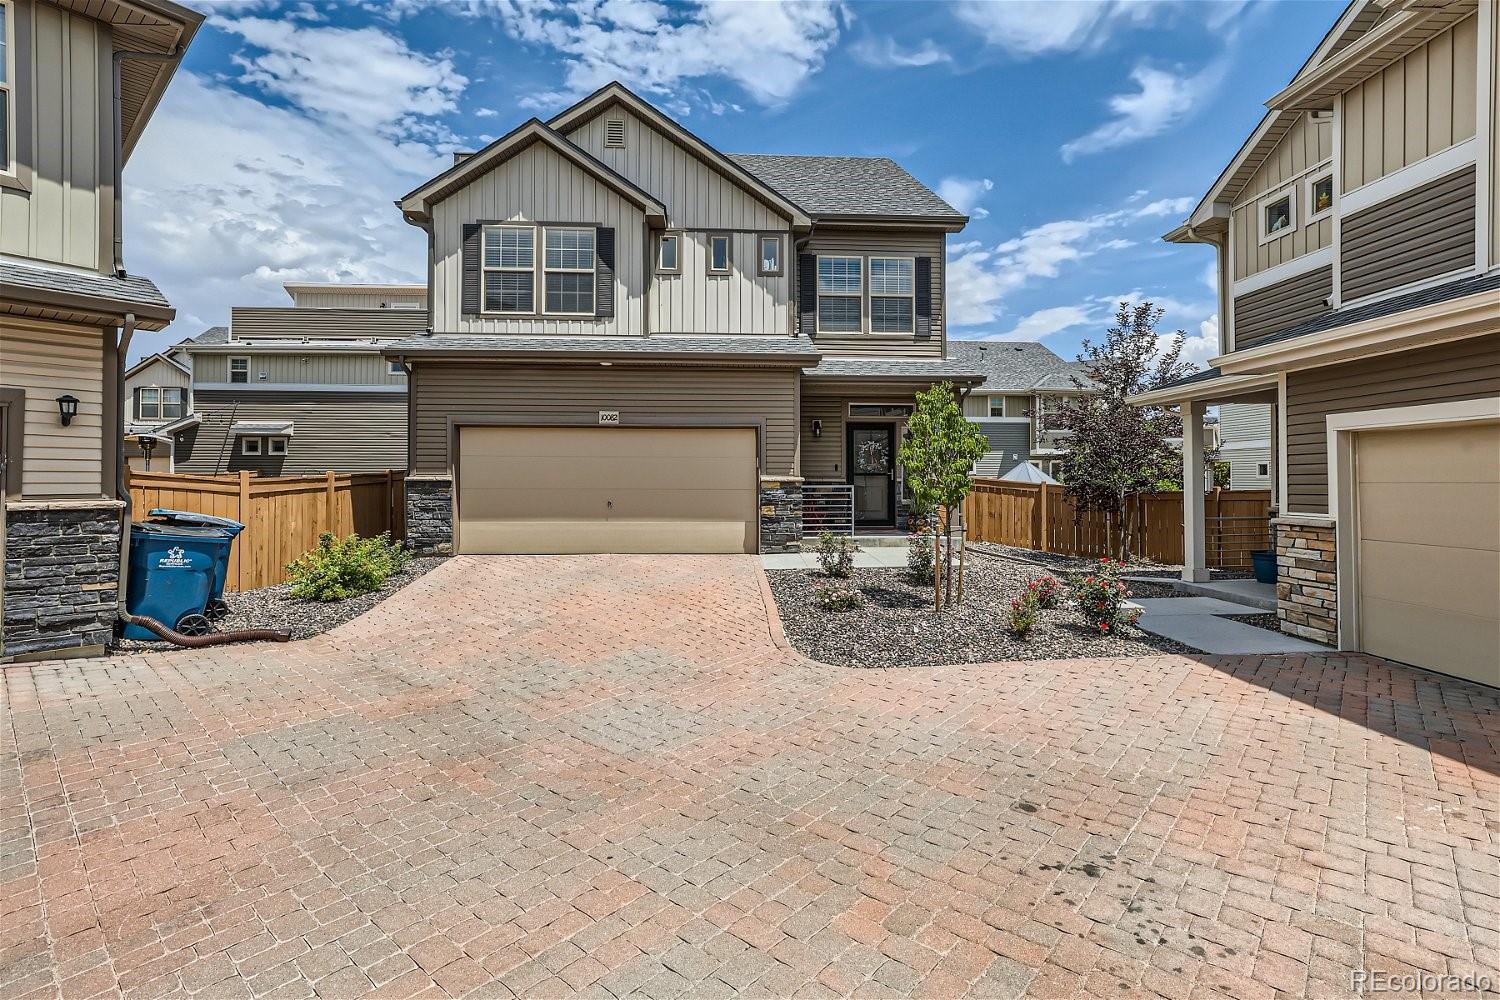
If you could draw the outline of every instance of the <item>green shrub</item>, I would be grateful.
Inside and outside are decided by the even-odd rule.
[[[818,586],[816,592],[817,603],[822,610],[835,612],[853,610],[864,606],[864,597],[858,589],[848,584],[837,583]]]
[[[853,569],[853,557],[857,548],[854,541],[851,537],[824,531],[819,537],[818,561],[824,573],[828,576],[842,579],[851,576]]]
[[[1117,630],[1119,625],[1134,625],[1139,616],[1138,612],[1124,610],[1123,605],[1130,595],[1127,586],[1119,579],[1122,563],[1106,558],[1100,560],[1093,572],[1073,579],[1072,585],[1080,613],[1092,628],[1105,635]]]
[[[1019,639],[1027,639],[1036,623],[1038,615],[1038,609],[1034,593],[1028,588],[1021,596],[1012,600],[1010,607],[1010,630]]]
[[[304,554],[287,566],[291,595],[297,598],[322,602],[333,602],[378,591],[390,576],[404,568],[409,560],[409,553],[386,534],[365,538],[355,535],[337,540],[330,532],[320,534],[318,547]]]
[[[933,535],[928,532],[919,532],[908,536],[907,568],[909,581],[916,586],[933,586],[935,572]]]

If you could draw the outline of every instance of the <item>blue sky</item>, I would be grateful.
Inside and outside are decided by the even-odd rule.
[[[1288,80],[1339,14],[1343,4],[1308,0],[837,3],[820,0],[667,5],[650,0],[573,3],[406,0],[325,3],[225,0],[197,4],[210,15],[126,172],[126,266],[155,279],[180,310],[172,329],[137,341],[137,355],[228,319],[230,305],[289,304],[280,286],[285,281],[421,280],[426,260],[423,234],[402,223],[392,201],[447,164],[454,149],[475,149],[534,114],[544,118],[611,79],[620,79],[725,151],[889,155],[974,218],[966,231],[949,239],[950,336],[1038,339],[1070,359],[1085,335],[1097,335],[1120,297],[1148,297],[1167,306],[1166,326],[1187,330],[1194,360],[1212,356],[1214,296],[1208,248],[1168,246],[1158,236],[1176,225],[1258,121],[1264,100]]]

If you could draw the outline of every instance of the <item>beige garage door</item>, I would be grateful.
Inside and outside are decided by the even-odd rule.
[[[583,427],[578,428],[473,427],[460,429],[458,484],[458,550],[470,554],[531,553],[743,553],[757,550],[757,444],[755,430],[740,428],[691,429],[679,428]]]
[[[1363,649],[1389,658],[1500,687],[1500,424],[1438,429],[1361,432],[1355,440],[1357,496],[1359,630]]]

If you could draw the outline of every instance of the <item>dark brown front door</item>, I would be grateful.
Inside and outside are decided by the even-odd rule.
[[[849,425],[847,464],[853,487],[854,522],[858,526],[889,526],[894,524],[895,504],[895,424],[853,424]]]

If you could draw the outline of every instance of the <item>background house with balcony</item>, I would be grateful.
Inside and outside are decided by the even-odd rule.
[[[1355,0],[1289,84],[1267,102],[1269,111],[1182,226],[1167,234],[1168,241],[1212,245],[1218,259],[1221,344],[1211,370],[1140,397],[1139,402],[1179,406],[1190,440],[1209,405],[1254,404],[1271,407],[1269,469],[1276,500],[1277,599],[1282,628],[1290,633],[1500,686],[1500,138],[1497,4],[1470,1]],[[1204,580],[1202,497],[1189,491],[1185,514],[1186,578]],[[1199,448],[1184,449],[1185,479],[1196,480]]]

